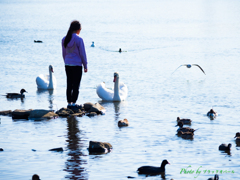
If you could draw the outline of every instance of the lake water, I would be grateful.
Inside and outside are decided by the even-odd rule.
[[[80,36],[84,39],[88,60],[89,73],[84,73],[82,80],[77,104],[88,102],[99,103],[106,108],[106,115],[94,117],[60,118],[42,121],[20,120],[13,120],[8,116],[1,116],[0,133],[0,148],[5,149],[0,154],[0,180],[7,180],[17,179],[22,180],[30,179],[33,174],[39,174],[42,180],[88,179],[93,180],[105,179],[109,180],[118,179],[125,179],[130,176],[140,179],[176,179],[180,180],[193,179],[204,180],[214,176],[217,170],[231,171],[227,173],[218,173],[221,180],[239,179],[240,147],[236,147],[234,139],[235,133],[240,131],[239,111],[240,63],[239,59],[240,55],[240,1],[234,0],[152,0],[146,1],[138,0],[106,1],[95,0],[83,1],[71,0],[67,1],[46,0],[42,1],[32,0],[0,0],[0,82],[1,86],[0,91],[2,95],[8,92],[18,92],[22,87],[28,91],[24,100],[8,100],[5,96],[0,97],[0,110],[31,109],[48,109],[57,110],[66,106],[66,80],[64,66],[61,51],[61,38],[66,35],[70,22],[75,19],[79,20],[82,24],[82,30]],[[120,75],[120,80],[128,86],[129,94],[126,101],[118,103],[102,102],[96,93],[96,86],[104,81],[108,87],[113,87],[113,74],[116,70]],[[50,63],[54,69],[54,74],[57,80],[57,87],[53,92],[45,91],[38,91],[35,79],[40,74],[47,74]],[[185,140],[176,136],[176,120],[178,116],[182,118],[189,118],[193,121],[191,127],[197,129],[193,140]],[[165,176],[158,176],[146,177],[136,173],[137,168],[144,165],[159,166],[164,158],[172,164],[166,166]],[[89,155],[88,150],[89,141],[97,141],[108,142],[113,145],[113,152],[102,155]],[[218,146],[222,143],[232,143],[231,155],[219,151]],[[210,120],[205,114],[213,107],[219,113],[218,117],[214,120]],[[119,129],[116,123],[125,117],[129,120],[131,126]],[[183,66],[174,72],[181,64],[199,64],[207,74],[205,76],[198,67],[187,68]],[[188,167],[195,171],[192,175],[181,173],[182,169]],[[51,152],[47,150],[58,147],[64,147],[63,153]],[[44,43],[34,43],[33,40],[42,40]],[[199,174],[195,173],[198,168],[203,171]],[[96,47],[90,47],[93,40]],[[125,52],[117,52],[120,47]],[[209,174],[202,170],[211,170]]]

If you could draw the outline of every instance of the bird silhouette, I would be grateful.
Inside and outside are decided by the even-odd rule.
[[[206,75],[203,69],[197,64],[182,64],[184,65],[180,65],[172,74],[178,69],[182,66],[186,66],[187,68],[191,68],[192,66],[196,66],[200,68],[202,72]]]

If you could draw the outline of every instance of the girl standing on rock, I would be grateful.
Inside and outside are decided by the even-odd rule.
[[[68,105],[67,108],[73,109],[80,108],[80,106],[76,104],[77,98],[78,100],[79,90],[80,84],[82,76],[82,65],[84,66],[84,70],[85,74],[88,71],[87,66],[87,60],[84,43],[82,38],[77,35],[79,35],[81,30],[81,26],[80,22],[75,20],[71,22],[69,29],[66,36],[62,39],[62,55],[64,60],[67,79],[67,88],[66,92]]]

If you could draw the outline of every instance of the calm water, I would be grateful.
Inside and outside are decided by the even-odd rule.
[[[236,0],[182,0],[160,0],[138,1],[134,0],[112,1],[91,0],[87,1],[28,1],[0,0],[0,85],[0,95],[9,92],[17,92],[24,87],[28,92],[24,101],[18,100],[8,100],[4,96],[0,97],[0,110],[31,109],[51,109],[56,110],[66,106],[65,90],[66,86],[65,72],[61,52],[61,39],[66,33],[71,20],[78,19],[82,24],[81,36],[84,40],[89,64],[89,72],[83,75],[78,103],[90,102],[94,103],[98,102],[107,109],[106,115],[91,118],[83,117],[74,119],[60,118],[43,121],[12,120],[9,116],[1,116],[0,133],[0,148],[5,149],[0,154],[0,180],[7,180],[17,179],[22,180],[30,179],[34,173],[39,174],[42,180],[71,179],[88,179],[92,180],[105,179],[127,179],[127,175],[140,179],[147,179],[136,173],[137,168],[144,165],[159,166],[163,159],[167,159],[171,164],[166,166],[166,172],[165,176],[146,177],[150,179],[176,179],[180,180],[193,179],[204,180],[214,175],[202,172],[198,177],[194,174],[180,174],[181,170],[191,165],[191,169],[196,171],[201,165],[203,170],[225,170],[235,172],[220,174],[220,179],[239,179],[240,147],[236,147],[234,139],[235,133],[240,131],[239,111],[240,63],[239,59],[240,55],[240,2]],[[129,93],[127,101],[119,103],[107,103],[101,102],[96,93],[96,86],[103,80],[109,88],[113,86],[113,75],[115,71],[119,72],[121,81],[128,85]],[[40,74],[47,74],[49,63],[54,66],[54,74],[57,80],[57,89],[52,92],[44,91],[37,91],[35,79]],[[182,139],[176,136],[176,120],[177,116],[194,120],[191,127],[197,129],[193,141]],[[113,149],[111,153],[103,155],[89,155],[87,148],[90,140],[112,143]],[[233,143],[231,155],[218,151],[218,146],[222,143]],[[172,74],[176,68],[185,63],[198,64],[205,70],[206,76],[196,67],[189,69],[182,67]],[[212,106],[220,115],[212,122],[206,115]],[[130,127],[119,129],[117,125],[117,121],[126,118],[130,121]],[[63,147],[65,151],[61,153],[51,152],[47,150],[57,147]],[[33,43],[34,40],[43,40],[41,44]],[[95,49],[90,47],[93,40],[96,44]],[[126,52],[120,53],[116,52],[120,48]]]

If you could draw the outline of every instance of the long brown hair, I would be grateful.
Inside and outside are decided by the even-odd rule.
[[[81,25],[79,21],[75,20],[76,21],[72,21],[71,23],[68,31],[64,41],[64,47],[66,48],[68,43],[69,43],[72,37],[72,33],[75,31],[80,29],[81,27]]]

